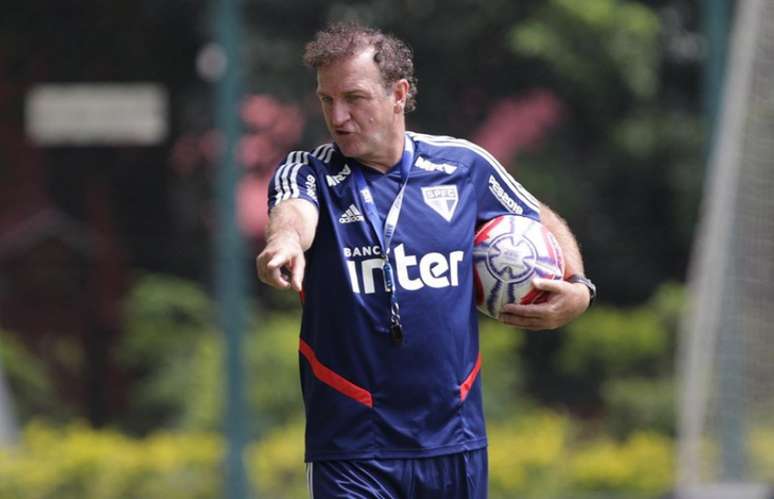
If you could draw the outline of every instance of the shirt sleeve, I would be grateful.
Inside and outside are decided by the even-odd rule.
[[[511,214],[521,215],[540,221],[540,202],[518,182],[510,174],[489,152],[477,146],[473,146],[474,158],[471,168],[471,176],[478,199],[477,226],[500,215]]]
[[[275,206],[286,199],[305,199],[319,208],[317,185],[317,178],[310,160],[310,154],[305,151],[293,151],[277,167],[270,181],[268,188],[268,200],[269,212]]]

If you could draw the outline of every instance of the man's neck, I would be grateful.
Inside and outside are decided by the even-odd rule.
[[[401,161],[403,155],[405,144],[405,133],[401,131],[400,138],[393,141],[393,146],[386,153],[383,159],[381,158],[373,161],[363,160],[356,158],[362,164],[385,174]]]

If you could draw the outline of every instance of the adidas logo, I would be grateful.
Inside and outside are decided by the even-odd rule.
[[[358,222],[364,221],[364,217],[358,208],[353,204],[351,204],[342,215],[339,219],[339,223],[345,224],[349,223]]]

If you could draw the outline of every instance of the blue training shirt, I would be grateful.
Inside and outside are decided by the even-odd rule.
[[[299,347],[301,384],[306,414],[306,460],[393,458],[416,458],[461,452],[487,446],[481,392],[478,327],[474,296],[472,250],[475,228],[495,216],[512,213],[539,219],[539,204],[487,151],[465,140],[407,132],[406,139],[414,142],[414,156],[395,233],[390,246],[389,258],[395,272],[396,290],[404,333],[403,343],[397,344],[389,337],[390,298],[384,286],[382,248],[367,216],[352,171],[361,169],[383,221],[402,184],[399,164],[384,174],[343,156],[334,144],[321,145],[311,152],[291,152],[275,173],[269,188],[269,209],[288,199],[306,199],[318,208],[319,220],[313,244],[306,254],[307,263],[303,284],[304,301]]]

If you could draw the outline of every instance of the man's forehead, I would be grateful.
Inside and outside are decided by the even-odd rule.
[[[337,87],[360,86],[375,81],[381,84],[382,80],[380,71],[373,59],[373,48],[368,48],[350,56],[345,56],[338,59],[317,69],[317,73],[318,91],[323,87],[333,86]]]

